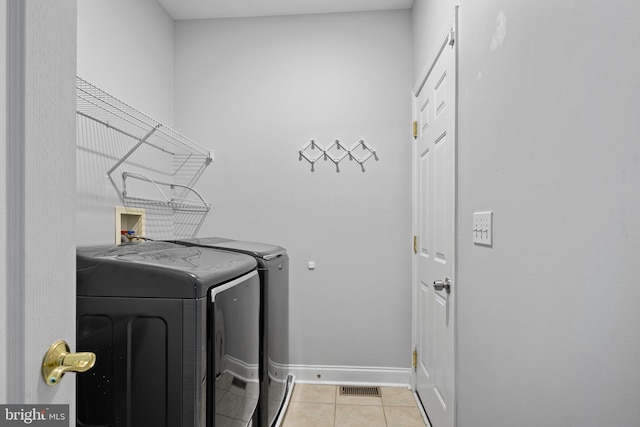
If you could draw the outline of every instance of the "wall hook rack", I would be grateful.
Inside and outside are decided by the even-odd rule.
[[[348,157],[350,161],[354,161],[359,164],[363,172],[365,172],[364,164],[369,158],[374,157],[377,162],[379,160],[375,149],[370,146],[362,139],[348,149],[339,139],[335,139],[332,144],[325,148],[317,144],[316,140],[312,139],[299,150],[299,160],[302,161],[304,159],[311,164],[311,171],[315,172],[315,163],[322,158],[326,161],[331,160],[334,164],[336,168],[336,172],[340,172],[339,164],[343,160]]]

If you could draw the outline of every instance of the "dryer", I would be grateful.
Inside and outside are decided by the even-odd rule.
[[[260,346],[261,358],[261,395],[259,405],[260,427],[274,427],[281,422],[293,389],[294,377],[290,372],[289,365],[289,258],[285,248],[271,244],[236,240],[219,237],[198,238],[184,239],[174,242],[189,246],[227,250],[249,255],[256,259],[262,287],[261,306],[261,342]]]

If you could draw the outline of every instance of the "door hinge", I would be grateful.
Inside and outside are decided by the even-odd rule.
[[[412,365],[415,370],[417,367],[417,350],[414,350],[412,356]]]
[[[413,248],[414,254],[416,254],[418,253],[418,249],[417,236],[414,235],[413,238]]]
[[[418,135],[418,125],[417,121],[413,121],[412,126],[412,130],[414,139],[416,139]]]
[[[450,34],[449,35],[449,39],[448,43],[450,46],[454,46],[455,42],[455,30],[451,30]]]

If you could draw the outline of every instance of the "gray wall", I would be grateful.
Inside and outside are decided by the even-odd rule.
[[[173,21],[156,0],[93,0],[78,2],[78,55],[77,74],[81,77],[117,97],[124,99],[127,103],[169,126],[173,126],[173,73],[174,65],[173,42]]]
[[[214,206],[199,235],[218,235],[285,245],[291,256],[292,363],[305,365],[407,368],[410,357],[410,154],[407,123],[410,119],[410,11],[210,21],[179,21],[175,26],[155,2],[99,2],[81,2],[78,6],[78,74],[153,117],[165,121],[202,145],[215,149],[216,159],[196,187]],[[78,156],[77,244],[111,243],[113,236],[113,206],[120,204],[115,190],[103,177],[117,156],[106,146],[84,146],[80,136]],[[331,163],[320,161],[312,174],[309,163],[298,161],[298,150],[313,137],[326,146],[339,137],[348,147],[363,138],[377,150],[380,160],[367,160],[364,174],[356,163],[344,159],[337,174]],[[316,261],[316,271],[307,270],[307,261]]]
[[[411,267],[410,258],[411,239],[410,142],[411,23],[409,11],[262,18],[185,21],[176,22],[175,116],[177,127],[189,130],[189,137],[215,149],[216,159],[196,186],[214,206],[199,236],[221,236],[280,244],[288,249],[291,259],[291,363],[305,365],[408,368],[410,360]],[[298,161],[298,150],[313,138],[326,147],[337,137],[349,147],[362,138],[376,149],[380,160],[367,160],[364,174],[356,163],[344,159],[337,174],[332,162],[318,161],[313,172],[307,161]],[[307,262],[314,261],[317,269],[308,270]]]
[[[174,96],[173,80],[174,76],[173,21],[156,0],[94,0],[78,2],[77,75],[146,114],[168,125],[173,126]],[[132,145],[130,141],[115,140],[103,128],[83,119],[80,123],[78,135],[77,172],[76,240],[79,245],[113,243],[115,223],[114,207],[122,204],[117,191],[105,178],[107,172]],[[143,169],[128,164],[126,168],[130,172],[146,173]],[[155,164],[166,159],[155,156],[145,160]]]
[[[640,423],[637,401],[640,396],[640,340],[638,332],[640,231],[636,225],[640,208],[640,126],[636,116],[640,108],[640,31],[637,26],[640,4],[626,1],[548,2],[477,0],[460,2],[459,57],[459,93],[458,426],[631,426]],[[440,25],[453,6],[447,1],[417,0],[414,17],[415,35]],[[475,247],[471,238],[472,212],[494,210],[494,247]],[[433,50],[430,40],[415,38],[414,74]]]

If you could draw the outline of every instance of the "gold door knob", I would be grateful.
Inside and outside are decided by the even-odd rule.
[[[48,385],[53,386],[57,385],[60,381],[65,372],[84,372],[90,369],[94,366],[96,359],[96,355],[90,352],[74,353],[70,353],[70,349],[67,343],[61,339],[53,343],[49,348],[44,357],[42,367],[42,373],[44,380]]]

